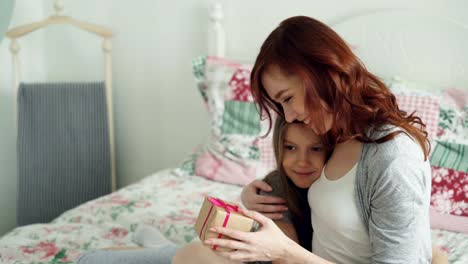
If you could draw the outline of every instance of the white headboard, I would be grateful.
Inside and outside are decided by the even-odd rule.
[[[468,87],[468,27],[446,18],[422,13],[415,10],[388,10],[357,16],[333,25],[334,29],[350,44],[369,70],[381,77],[388,78],[398,75],[405,79],[424,82],[435,85]]]
[[[425,83],[435,87],[457,86],[463,88],[468,87],[468,27],[444,17],[428,14],[415,10],[397,10],[393,9],[369,13],[348,18],[331,26],[347,41],[369,70],[380,77],[388,79],[395,76],[399,76],[407,80]],[[212,22],[209,33],[209,48],[210,54],[222,57],[225,55],[225,45],[224,30],[222,26],[223,12],[221,6],[218,2],[213,7],[210,17]],[[272,30],[277,25],[272,25]]]

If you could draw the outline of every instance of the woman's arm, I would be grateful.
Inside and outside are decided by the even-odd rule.
[[[296,230],[293,224],[281,221],[274,221],[274,222],[283,233],[292,240],[298,244],[299,244],[299,242]]]
[[[430,166],[423,161],[402,154],[401,156],[388,161],[379,162],[377,158],[369,169],[369,177],[373,178],[371,186],[373,186],[370,199],[370,211],[368,223],[370,240],[372,245],[372,263],[388,263],[392,262],[405,263],[430,263],[431,255],[431,242],[428,211],[430,199]],[[372,174],[380,170],[378,175]]]
[[[275,223],[283,233],[297,244],[299,244],[299,240],[298,239],[296,230],[293,224],[282,221],[275,221]],[[273,261],[273,264],[286,264],[287,262],[280,260],[277,260]]]
[[[235,251],[227,252],[218,252],[216,253],[231,260],[242,261],[282,261],[286,263],[309,263],[313,264],[330,263],[305,249],[295,242],[282,232],[276,224],[270,219],[257,212],[245,210],[244,214],[260,223],[261,227],[257,232],[244,232],[227,228],[217,227],[210,228],[210,231],[225,235],[234,239],[224,239],[212,238],[203,242],[208,246],[216,245],[233,249]]]

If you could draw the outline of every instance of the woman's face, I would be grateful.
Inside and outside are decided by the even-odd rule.
[[[271,99],[281,105],[284,112],[284,117],[289,124],[295,120],[302,122],[312,129],[316,134],[320,134],[314,119],[309,115],[305,102],[305,94],[302,81],[297,75],[286,75],[277,65],[272,65],[267,67],[261,78],[262,83],[265,88],[267,93]],[[326,133],[330,129],[332,124],[332,115],[327,113],[324,117]]]
[[[309,188],[315,180],[319,178],[324,165],[327,154],[319,137],[311,129],[300,123],[294,123],[287,126],[285,133],[283,145],[282,166],[287,176],[293,181],[295,185],[301,188]]]

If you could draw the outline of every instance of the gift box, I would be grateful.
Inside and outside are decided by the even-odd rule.
[[[248,232],[252,231],[258,228],[258,223],[252,219],[247,217],[242,214],[238,206],[233,204],[227,203],[218,198],[210,197],[206,197],[201,208],[195,225],[195,229],[201,241],[211,238],[217,238],[230,239],[229,237],[209,231],[210,227],[218,226]],[[211,249],[219,251],[231,251],[232,249],[225,248],[214,245]]]

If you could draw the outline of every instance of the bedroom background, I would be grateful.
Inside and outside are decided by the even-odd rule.
[[[113,73],[115,124],[117,159],[117,183],[119,188],[134,182],[158,170],[176,165],[200,143],[204,141],[208,131],[208,117],[202,103],[192,75],[191,60],[198,55],[206,54],[208,27],[207,14],[213,0],[187,0],[181,1],[141,0],[137,2],[102,0],[81,0],[77,1],[65,1],[65,14],[111,27],[116,34],[113,40]],[[462,0],[398,1],[383,0],[347,1],[332,0],[328,1],[308,0],[275,3],[265,0],[249,1],[245,0],[233,1],[218,1],[223,4],[225,12],[224,26],[228,37],[226,51],[228,57],[252,61],[259,46],[275,24],[289,16],[301,14],[312,16],[330,24],[361,13],[388,8],[409,8],[421,10],[451,18],[464,24],[468,24],[468,2]],[[43,81],[97,80],[102,79],[103,67],[101,50],[95,39],[84,33],[58,26],[36,32],[21,41],[22,80]],[[0,45],[0,236],[15,226],[17,188],[16,149],[13,118],[11,57],[8,51],[9,41],[5,38]],[[17,0],[10,27],[41,19],[52,13],[52,1]]]

